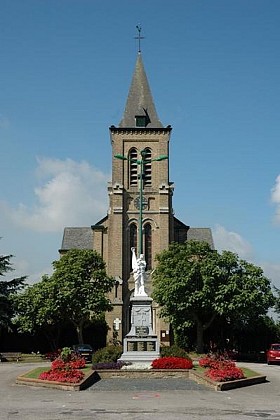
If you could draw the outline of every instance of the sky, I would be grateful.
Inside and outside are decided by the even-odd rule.
[[[0,0],[0,238],[0,255],[13,254],[14,276],[27,275],[30,284],[40,280],[42,275],[52,273],[52,262],[59,258],[64,226],[90,226],[106,215],[108,207],[107,184],[110,180],[112,160],[109,127],[120,123],[137,57],[136,25],[141,25],[143,39],[141,45],[143,61],[159,117],[164,126],[171,125],[173,129],[170,145],[170,179],[175,185],[173,204],[176,217],[192,227],[211,227],[217,250],[231,250],[241,257],[261,267],[274,286],[280,287],[280,251],[279,244],[280,222],[280,58],[280,0],[141,0]]]

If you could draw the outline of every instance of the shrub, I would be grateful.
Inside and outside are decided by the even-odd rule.
[[[152,368],[155,369],[191,369],[193,366],[192,360],[184,358],[176,357],[162,357],[158,359],[155,359],[152,363]]]
[[[60,353],[60,356],[59,356],[63,361],[68,362],[71,358],[73,352],[71,348],[69,347],[66,347],[62,348],[62,349]]]
[[[93,356],[93,364],[99,363],[102,362],[117,362],[117,360],[121,357],[123,350],[122,351],[122,346],[115,346],[112,345],[105,347],[95,352]]]
[[[160,353],[161,353],[161,357],[174,357],[185,358],[191,360],[186,351],[178,346],[174,345],[173,345],[169,347],[162,347]]]

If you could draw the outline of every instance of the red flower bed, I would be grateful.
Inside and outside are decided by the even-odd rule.
[[[63,382],[72,383],[77,383],[81,381],[84,377],[84,373],[78,369],[85,367],[85,359],[79,359],[66,362],[60,359],[57,359],[52,362],[51,369],[43,372],[39,375],[39,379],[44,380]]]
[[[216,368],[208,369],[205,373],[205,375],[209,377],[211,379],[218,382],[222,382],[240,379],[243,379],[244,377],[243,371],[239,368],[235,366],[234,367],[224,368]]]
[[[192,360],[184,358],[174,357],[161,357],[163,358],[155,359],[152,363],[152,368],[155,369],[191,369],[193,366]]]
[[[243,372],[240,368],[236,367],[236,363],[222,355],[216,354],[210,354],[199,360],[199,365],[204,368],[206,368],[205,376],[209,377],[212,380],[219,382],[221,382],[233,380],[245,378]]]
[[[77,369],[69,369],[65,370],[57,369],[51,369],[48,371],[42,372],[39,377],[39,379],[43,380],[54,381],[70,383],[76,383],[80,382],[83,378],[84,377],[84,373]]]
[[[206,357],[199,360],[199,364],[201,367],[215,369],[225,368],[225,369],[233,367],[235,367],[235,362],[234,362],[230,360],[224,360],[212,359],[211,357],[207,356]]]
[[[235,363],[232,360],[228,355],[229,354],[225,352],[223,353],[210,353],[208,354],[204,357],[199,360],[199,365],[206,368],[207,367],[217,366],[217,362],[219,366],[223,363],[225,365],[233,365],[234,367]]]

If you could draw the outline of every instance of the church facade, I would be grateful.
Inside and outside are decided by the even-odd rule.
[[[131,83],[123,116],[118,126],[112,125],[109,130],[112,148],[112,178],[108,185],[109,206],[107,215],[101,220],[89,227],[65,227],[60,253],[62,254],[73,248],[80,249],[94,249],[102,256],[106,264],[108,275],[115,277],[115,286],[110,295],[114,310],[106,314],[106,320],[109,328],[108,341],[114,337],[121,341],[130,328],[130,299],[134,291],[134,281],[132,269],[132,248],[143,254],[146,262],[147,280],[145,288],[150,297],[152,290],[152,273],[155,266],[155,256],[175,241],[180,243],[192,239],[207,241],[213,247],[212,235],[210,228],[192,228],[177,219],[174,215],[172,200],[174,188],[169,178],[169,148],[172,129],[170,125],[164,127],[158,117],[144,67],[141,52],[138,52],[135,68]],[[159,317],[157,304],[153,302],[153,328],[163,344],[169,344],[169,326]]]

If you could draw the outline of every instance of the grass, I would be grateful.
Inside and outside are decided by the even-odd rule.
[[[24,377],[32,379],[38,379],[40,374],[48,369],[49,368],[43,367],[38,367],[30,371],[23,375]]]
[[[248,368],[242,367],[241,368],[243,372],[245,377],[248,378],[256,376],[260,376],[260,374]]]

